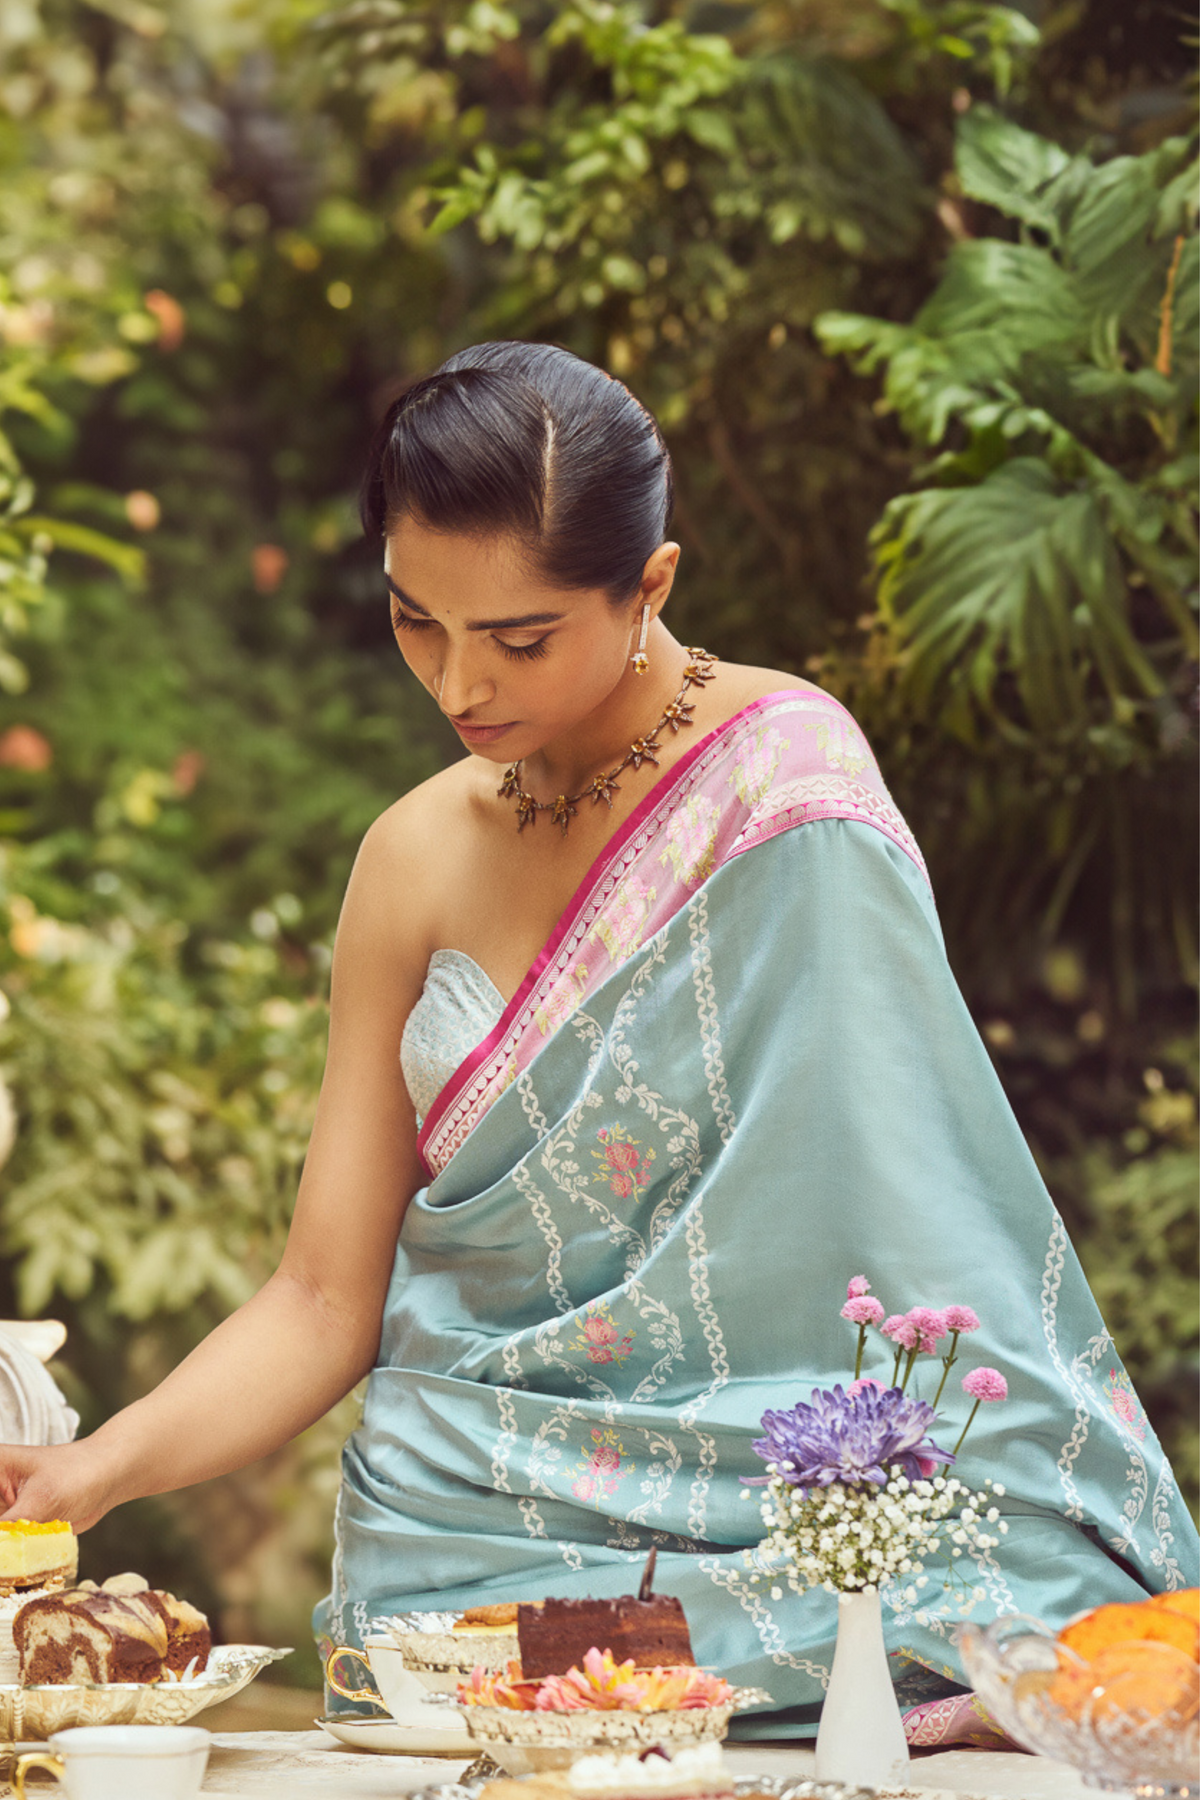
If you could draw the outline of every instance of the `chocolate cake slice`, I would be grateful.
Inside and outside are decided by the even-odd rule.
[[[519,1605],[517,1619],[518,1643],[523,1680],[538,1680],[550,1674],[564,1674],[573,1666],[581,1666],[588,1649],[609,1650],[617,1663],[633,1660],[635,1667],[695,1666],[688,1628],[681,1602],[673,1596],[651,1594],[645,1599],[631,1595],[607,1599],[550,1599]]]
[[[13,1636],[19,1659],[21,1685],[128,1682],[151,1683],[161,1678],[168,1649],[168,1631],[160,1611],[147,1594],[120,1595],[75,1589],[34,1599],[20,1610],[13,1622]]]

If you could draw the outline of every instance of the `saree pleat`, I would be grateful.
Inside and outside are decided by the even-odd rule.
[[[649,1547],[659,1547],[658,1585],[683,1599],[698,1659],[774,1696],[762,1731],[810,1733],[831,1664],[835,1600],[753,1582],[745,1551],[763,1533],[757,1504],[741,1483],[763,1471],[750,1446],[765,1408],[787,1407],[852,1370],[857,1331],[837,1316],[850,1275],[865,1274],[889,1311],[961,1303],[982,1317],[943,1395],[938,1441],[951,1445],[971,1405],[957,1383],[968,1367],[992,1364],[1008,1377],[1009,1401],[980,1409],[957,1472],[973,1485],[1002,1481],[1008,1534],[993,1554],[958,1560],[956,1578],[981,1592],[972,1617],[1021,1610],[1058,1624],[1084,1606],[1196,1582],[1197,1536],[949,969],[923,870],[893,832],[826,811],[755,842],[702,876],[666,923],[612,965],[503,1085],[405,1217],[362,1423],[345,1448],[332,1593],[316,1613],[320,1636],[360,1644],[375,1617],[406,1609],[630,1591]],[[964,1680],[953,1636],[958,1614],[931,1584],[934,1600],[884,1596],[889,1646],[952,1683]],[[879,1345],[862,1372],[887,1379],[893,1359]],[[927,1359],[915,1390],[931,1399],[941,1364]]]

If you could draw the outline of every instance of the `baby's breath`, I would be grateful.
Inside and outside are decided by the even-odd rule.
[[[756,1549],[746,1553],[752,1565],[752,1582],[781,1573],[798,1594],[819,1586],[834,1594],[880,1588],[894,1583],[911,1606],[926,1583],[926,1559],[933,1555],[990,1554],[1008,1528],[992,1501],[998,1490],[987,1480],[984,1491],[973,1493],[954,1476],[912,1480],[895,1468],[884,1485],[855,1486],[838,1483],[802,1492],[774,1474],[763,1492],[761,1511],[767,1534]],[[981,1590],[971,1588],[959,1610],[967,1611]]]

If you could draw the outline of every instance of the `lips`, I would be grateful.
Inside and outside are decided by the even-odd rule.
[[[512,729],[515,722],[506,722],[498,724],[489,724],[473,723],[467,720],[450,717],[450,722],[458,734],[466,741],[473,744],[486,744],[497,740]]]

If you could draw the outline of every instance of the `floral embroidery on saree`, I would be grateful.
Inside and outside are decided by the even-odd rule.
[[[652,1146],[643,1150],[639,1141],[631,1138],[625,1128],[619,1124],[599,1129],[595,1135],[603,1148],[590,1152],[603,1166],[593,1179],[597,1182],[606,1182],[611,1192],[619,1198],[639,1200],[645,1191],[656,1155]]]
[[[588,1305],[577,1336],[567,1344],[568,1350],[585,1352],[588,1360],[594,1364],[622,1364],[631,1356],[636,1330],[622,1332],[607,1301],[599,1301]]]
[[[714,872],[716,842],[721,810],[716,800],[706,795],[695,795],[687,798],[665,827],[665,845],[659,861],[673,869],[677,881],[691,887],[708,878]]]
[[[613,1428],[593,1427],[581,1447],[582,1459],[571,1472],[575,1475],[571,1490],[575,1497],[599,1509],[603,1501],[612,1497],[625,1477],[633,1473],[636,1465],[625,1456],[624,1447]]]
[[[739,797],[746,806],[753,806],[763,799],[769,791],[784,752],[790,747],[790,741],[774,728],[769,726],[759,730],[738,752],[732,778],[733,784]]]
[[[1124,1370],[1112,1369],[1102,1386],[1114,1416],[1137,1440],[1144,1441],[1146,1434],[1147,1418],[1129,1376]]]
[[[601,944],[614,963],[632,954],[643,940],[646,924],[657,896],[656,886],[648,887],[634,875],[619,886],[605,915],[596,922],[588,936]]]

